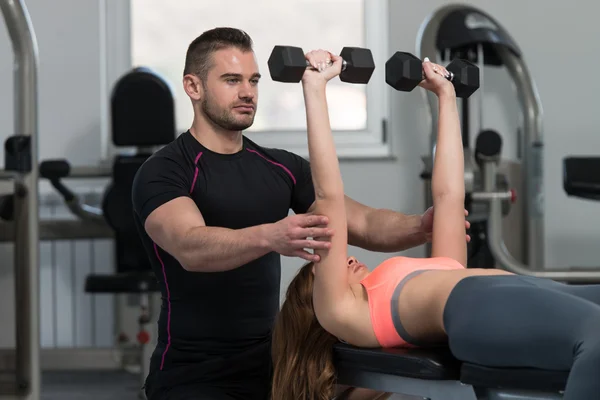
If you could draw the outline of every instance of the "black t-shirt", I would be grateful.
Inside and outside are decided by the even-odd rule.
[[[276,222],[288,216],[290,208],[296,213],[305,213],[315,200],[309,164],[304,158],[284,150],[264,148],[244,137],[242,150],[234,154],[226,155],[213,152],[201,145],[188,131],[150,157],[136,174],[132,190],[136,222],[162,293],[162,304],[158,325],[158,343],[151,360],[151,375],[171,376],[170,382],[192,379],[220,380],[229,379],[237,373],[251,373],[267,362],[272,326],[279,307],[281,266],[279,253],[271,253],[238,268],[223,272],[191,272],[184,270],[173,257],[154,243],[144,230],[145,220],[152,211],[168,201],[183,196],[189,197],[196,203],[207,225],[236,229]],[[181,372],[183,368],[189,368],[188,372]]]

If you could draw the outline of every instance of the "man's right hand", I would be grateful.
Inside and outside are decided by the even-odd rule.
[[[320,259],[318,255],[310,253],[304,249],[330,249],[330,243],[328,240],[333,234],[333,230],[326,227],[328,221],[327,217],[309,214],[298,214],[289,216],[273,224],[269,228],[269,242],[272,250],[282,255],[290,257],[299,257],[308,261],[316,262]]]

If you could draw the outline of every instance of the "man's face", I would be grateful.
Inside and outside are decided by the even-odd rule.
[[[200,103],[202,110],[211,121],[226,130],[235,131],[245,130],[253,124],[258,98],[258,84],[260,76],[257,63],[253,52],[244,52],[236,48],[227,48],[214,53],[212,57],[212,67],[209,71],[206,79],[203,83],[203,95]]]

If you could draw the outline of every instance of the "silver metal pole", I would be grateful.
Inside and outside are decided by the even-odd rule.
[[[541,270],[545,268],[544,233],[544,198],[543,175],[543,160],[544,144],[543,137],[542,106],[536,86],[522,58],[517,57],[504,46],[495,46],[497,54],[503,62],[514,81],[518,98],[523,112],[523,132],[521,144],[522,154],[522,186],[519,191],[524,194],[524,202],[521,216],[526,240],[524,248],[526,254],[525,258],[531,270]]]
[[[12,44],[14,55],[14,127],[17,135],[23,135],[30,138],[31,162],[31,171],[16,174],[15,183],[15,244],[14,248],[16,303],[16,375],[18,396],[23,399],[39,400],[40,396],[40,382],[39,291],[38,178],[38,168],[37,164],[38,154],[38,95],[37,86],[38,54],[37,41],[28,10],[23,0],[1,0],[0,6]]]

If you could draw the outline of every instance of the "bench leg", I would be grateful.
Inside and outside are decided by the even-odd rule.
[[[412,400],[477,400],[473,387],[462,383],[458,381],[446,380],[442,381],[417,379],[385,374],[361,371],[352,371],[344,369],[338,371],[338,384],[371,389],[384,392],[406,395],[400,397],[401,399]],[[398,396],[392,396],[390,400],[398,398]]]

